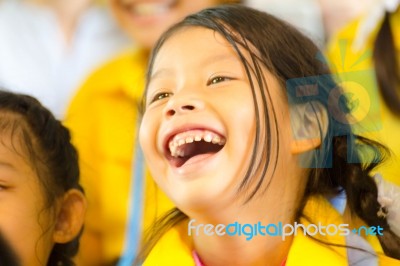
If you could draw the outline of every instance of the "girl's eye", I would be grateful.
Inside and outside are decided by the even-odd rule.
[[[218,83],[226,81],[231,80],[230,78],[221,76],[216,76],[218,77],[215,77],[211,79],[207,82],[207,85],[217,84]]]
[[[167,98],[173,95],[171,94],[173,93],[165,92],[159,92],[161,93],[157,93],[151,100],[150,103],[152,103],[156,101],[161,100],[165,98]]]

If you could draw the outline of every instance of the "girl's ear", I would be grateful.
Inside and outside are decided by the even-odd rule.
[[[307,152],[312,150],[320,146],[327,133],[329,123],[327,110],[321,103],[316,101],[306,103],[298,104],[290,107],[290,117],[291,125],[293,136],[291,145],[291,149],[293,154],[299,154]]]
[[[82,192],[76,189],[71,189],[63,197],[54,230],[53,237],[54,242],[59,243],[66,243],[72,240],[78,235],[81,230],[83,226],[87,203],[85,197]]]

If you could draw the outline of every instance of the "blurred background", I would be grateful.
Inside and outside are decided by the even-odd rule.
[[[96,67],[131,45],[131,41],[122,32],[116,24],[104,2],[92,0],[0,0],[0,87],[13,91],[30,94],[38,98],[60,118],[62,117],[72,96],[88,74]]]
[[[133,39],[128,39],[123,32],[117,25],[109,10],[106,0],[0,0],[0,86],[9,90],[27,93],[36,96],[60,118],[64,116],[68,104],[75,92],[91,71],[120,52],[134,45]],[[315,40],[319,46],[323,47],[332,34],[365,11],[374,0],[246,0],[243,4],[272,13],[291,23]]]

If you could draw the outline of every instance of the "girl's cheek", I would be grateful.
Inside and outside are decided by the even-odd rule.
[[[161,122],[158,117],[154,112],[148,111],[150,112],[146,112],[143,118],[142,123],[143,133],[144,135],[147,134],[147,136],[147,138],[152,138],[156,137],[154,135],[160,125]],[[144,136],[142,137],[146,137],[146,136]]]

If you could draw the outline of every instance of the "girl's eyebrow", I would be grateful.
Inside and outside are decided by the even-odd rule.
[[[214,56],[209,56],[200,62],[200,65],[212,65],[218,62],[225,61],[237,61],[237,57],[231,54],[225,53]],[[162,68],[160,69],[159,69],[153,73],[152,74],[150,78],[150,82],[155,79],[159,78],[161,76],[167,76],[172,74],[173,70],[169,68]]]
[[[199,63],[202,65],[212,65],[222,61],[237,61],[237,57],[232,54],[228,53],[223,53],[216,55],[212,55],[207,57]]]
[[[152,74],[150,78],[150,82],[155,79],[159,78],[161,76],[166,76],[171,75],[173,71],[170,69],[166,68],[162,68],[153,73]]]

